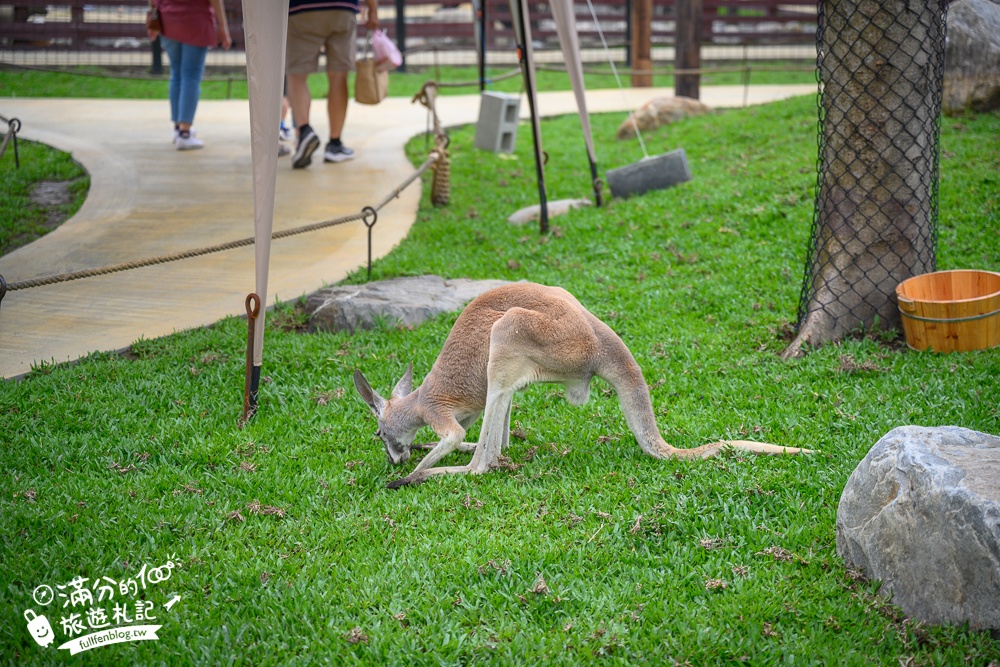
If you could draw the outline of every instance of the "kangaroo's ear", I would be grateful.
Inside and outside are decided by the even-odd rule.
[[[412,361],[403,376],[396,385],[392,391],[391,398],[400,398],[412,393]]]
[[[385,400],[371,388],[368,382],[361,372],[362,371],[356,369],[354,375],[354,383],[357,390],[360,395],[377,417],[381,415],[386,404]]]

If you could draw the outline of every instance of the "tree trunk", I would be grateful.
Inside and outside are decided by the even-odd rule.
[[[785,358],[803,353],[805,347],[835,341],[856,328],[898,328],[900,321],[894,288],[903,280],[935,269],[938,171],[938,136],[944,55],[945,13],[940,1],[825,0],[821,3],[819,68],[822,92],[819,185],[810,253],[800,306],[798,335],[783,354]]]

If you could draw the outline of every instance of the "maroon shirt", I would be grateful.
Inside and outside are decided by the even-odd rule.
[[[216,18],[213,10],[208,0],[158,0],[157,4],[162,18],[163,26],[163,35],[168,38],[191,46],[212,47],[218,44],[216,29]]]

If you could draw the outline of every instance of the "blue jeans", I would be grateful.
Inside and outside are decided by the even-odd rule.
[[[171,110],[171,118],[174,123],[192,123],[200,96],[200,86],[206,59],[207,47],[192,46],[161,36],[160,38],[163,49],[167,53],[170,63],[169,95]]]

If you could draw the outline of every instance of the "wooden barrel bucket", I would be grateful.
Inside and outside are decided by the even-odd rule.
[[[1000,273],[975,270],[953,270],[929,273],[905,280],[897,286],[896,292],[907,345],[916,350],[931,349],[938,352],[959,352],[988,349],[1000,345]]]

